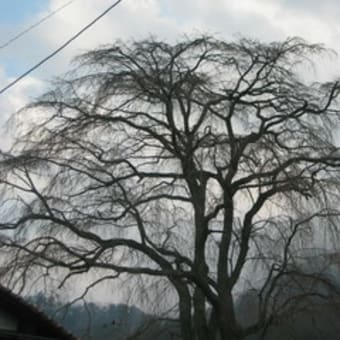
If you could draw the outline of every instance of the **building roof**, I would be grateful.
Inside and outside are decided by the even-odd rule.
[[[38,326],[38,334],[34,339],[47,339],[70,340],[76,340],[77,338],[63,328],[53,320],[48,317],[36,307],[30,304],[21,297],[3,286],[0,284],[0,305],[8,311],[15,315],[20,319],[25,320],[34,320]],[[9,332],[0,330],[0,339],[14,339]],[[16,334],[15,339],[32,339],[34,338],[28,334]]]

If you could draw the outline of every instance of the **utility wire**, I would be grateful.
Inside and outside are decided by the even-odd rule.
[[[108,13],[119,4],[123,0],[117,0],[103,12],[69,39],[58,48],[55,50],[32,67],[0,90],[0,95],[1,95],[6,91],[12,87],[28,75],[52,58],[60,52],[66,47],[70,44],[82,34]]]
[[[62,6],[51,12],[46,16],[42,18],[37,22],[28,27],[17,34],[8,40],[4,43],[0,45],[0,50],[5,48],[9,45],[17,40],[32,30],[37,27],[62,10],[72,4],[72,3],[77,0],[73,0],[69,1]]]

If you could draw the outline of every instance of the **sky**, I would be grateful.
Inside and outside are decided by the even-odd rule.
[[[171,41],[178,39],[185,34],[195,34],[208,33],[229,40],[239,36],[249,36],[263,41],[282,40],[291,36],[300,36],[311,42],[319,42],[337,51],[340,39],[340,3],[336,0],[209,0],[123,0],[116,8],[57,56],[5,93],[0,96],[0,127],[8,117],[31,99],[43,93],[52,79],[63,74],[69,69],[72,58],[82,52],[113,41],[117,39],[140,39],[152,35]],[[11,81],[63,43],[115,1],[109,0],[74,0],[71,4],[42,24],[7,47],[0,50],[0,84],[1,88]],[[0,0],[0,45],[19,32],[40,20],[51,12],[64,5],[69,0]],[[328,61],[320,60],[323,77],[334,79],[340,72],[339,60]]]
[[[19,24],[24,21],[28,19],[36,13],[44,9],[48,1],[42,0],[31,0],[27,1],[19,0],[4,0],[0,2],[1,24],[7,23],[12,24]]]
[[[0,128],[4,126],[6,121],[15,111],[20,109],[33,98],[43,93],[48,87],[51,80],[70,69],[72,59],[78,54],[104,44],[109,44],[117,39],[142,39],[152,35],[168,41],[174,41],[181,38],[184,34],[195,35],[204,33],[213,34],[222,39],[230,40],[242,36],[254,38],[264,41],[282,40],[294,36],[300,36],[312,43],[322,43],[340,53],[340,2],[335,0],[158,0],[124,0],[99,22],[54,58],[0,96]],[[33,30],[7,47],[0,50],[0,89],[58,47],[113,3],[115,0],[74,0],[70,5]],[[0,46],[19,32],[30,26],[70,0],[0,0]],[[340,60],[336,58],[332,60],[319,60],[321,78],[333,80],[340,75]],[[0,149],[9,147],[11,139],[5,131],[0,129]]]

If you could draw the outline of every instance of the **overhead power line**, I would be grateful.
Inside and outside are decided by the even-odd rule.
[[[35,70],[41,66],[60,52],[66,47],[70,44],[82,34],[108,13],[119,4],[123,0],[117,0],[103,12],[93,20],[74,35],[59,47],[47,56],[40,61],[25,72],[14,80],[0,90],[0,95],[1,95],[6,91],[12,87]]]
[[[0,45],[0,49],[4,49],[5,48],[29,32],[43,23],[55,15],[62,10],[70,5],[77,0],[71,0],[55,10],[49,13],[49,14],[42,18],[38,21],[20,32],[9,39],[4,43]]]

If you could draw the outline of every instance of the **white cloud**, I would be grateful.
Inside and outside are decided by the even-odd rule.
[[[327,46],[336,48],[340,35],[340,24],[335,13],[340,13],[340,4],[331,0],[327,0],[323,2],[311,1],[311,4],[305,0],[295,2],[291,0],[210,0],[123,0],[119,5],[58,55],[32,74],[31,79],[38,79],[47,80],[54,76],[62,74],[70,68],[70,62],[73,57],[81,52],[103,44],[107,44],[117,39],[137,39],[155,35],[163,39],[173,40],[184,34],[205,32],[216,34],[220,37],[228,39],[236,34],[247,35],[264,40],[279,40],[291,36],[301,36],[313,42],[324,42]],[[3,57],[3,62],[0,66],[10,68],[12,76],[15,69],[21,72],[44,57],[68,39],[105,9],[112,4],[112,0],[78,0],[68,7],[61,11],[42,25],[1,53]],[[47,13],[60,7],[60,0],[50,0],[46,10],[30,19],[30,23],[21,23],[21,28],[35,22]],[[16,86],[5,94],[10,97],[16,96],[16,103],[22,102]],[[325,65],[325,74],[334,74],[334,66]],[[6,26],[6,30],[0,31],[0,38],[5,38],[4,34],[8,35],[10,28]],[[13,32],[18,31],[18,27],[12,27]],[[20,84],[21,92],[24,85]],[[28,94],[31,89],[27,88]]]
[[[0,149],[7,149],[10,145],[15,132],[13,124],[6,124],[13,113],[17,111],[27,104],[32,98],[36,94],[40,93],[44,87],[44,83],[40,79],[33,77],[26,77],[14,87],[4,95],[0,96],[0,106],[1,110],[0,119],[0,133],[1,137],[0,142]],[[0,86],[1,88],[5,86],[11,82],[14,78],[7,77],[3,69],[0,67]]]
[[[41,69],[45,76],[50,73],[55,74],[65,70],[70,58],[81,51],[95,47],[101,44],[107,44],[118,38],[125,39],[133,38],[137,39],[153,34],[164,38],[173,39],[184,33],[203,32],[217,33],[221,36],[228,38],[235,34],[249,35],[264,40],[283,39],[287,36],[300,35],[310,40],[325,42],[329,45],[335,45],[335,38],[340,30],[340,25],[336,21],[319,19],[318,14],[321,5],[313,11],[303,11],[292,2],[281,0],[215,0],[211,1],[197,0],[123,0],[118,6],[75,41],[50,63]],[[65,41],[105,9],[112,4],[111,0],[79,0],[63,10],[16,44],[17,51],[23,50],[22,57],[35,60],[38,56],[42,57]],[[60,7],[60,0],[50,0],[49,5],[44,13],[38,13],[36,17],[41,17],[47,13]],[[17,54],[11,49],[12,56]],[[32,18],[33,23],[38,18]]]

